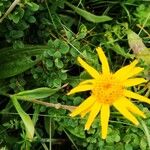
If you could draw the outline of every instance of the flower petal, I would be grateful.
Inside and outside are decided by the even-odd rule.
[[[94,87],[91,85],[79,85],[74,88],[68,93],[66,94],[69,95],[79,92],[87,91],[92,89]]]
[[[120,100],[120,104],[121,102],[123,106],[124,104],[124,108],[125,106],[129,111],[138,115],[144,118],[146,118],[145,114],[135,105],[133,104],[135,103],[133,103],[128,99],[124,97],[125,98],[121,98]]]
[[[110,74],[110,70],[108,62],[106,57],[101,47],[97,47],[96,50],[98,54],[100,60],[102,64],[102,72],[105,74]]]
[[[139,100],[139,101],[148,103],[149,105],[150,103],[150,99],[144,96],[142,96],[138,94],[128,90],[124,90],[124,95],[127,97]]]
[[[95,98],[94,98],[92,96],[88,97],[85,101],[84,99],[84,102],[81,103],[81,104],[69,115],[73,117],[79,114],[83,111],[92,106],[95,101]]]
[[[132,71],[132,70],[138,62],[137,60],[134,60],[131,64],[123,67],[117,71],[115,72],[114,76],[119,79],[124,79],[124,78],[128,73]]]
[[[96,79],[100,77],[100,75],[97,70],[94,69],[94,68],[89,65],[83,60],[79,57],[78,56],[78,61],[81,65],[92,77]]]
[[[95,118],[99,112],[101,107],[101,104],[97,102],[92,106],[90,114],[87,121],[85,125],[85,130],[89,130],[90,127]]]
[[[143,78],[134,78],[132,79],[128,79],[125,81],[123,82],[125,83],[123,83],[125,87],[128,87],[137,85],[148,81]]]
[[[88,108],[80,113],[82,119],[88,112],[90,112],[91,111],[91,107],[88,107]]]
[[[124,75],[124,79],[127,79],[134,76],[138,74],[144,70],[145,69],[140,67],[136,67],[134,68],[126,75]]]
[[[101,121],[102,135],[102,139],[106,139],[107,134],[108,130],[108,125],[110,114],[110,106],[108,104],[104,104],[101,109],[101,113],[100,117]]]
[[[96,81],[93,79],[89,79],[84,81],[83,81],[79,83],[79,85],[92,84]]]
[[[122,105],[121,101],[117,100],[117,101],[113,103],[113,106],[126,118],[132,122],[136,125],[140,124],[139,123],[137,119],[126,109],[128,108],[125,108],[123,104]]]

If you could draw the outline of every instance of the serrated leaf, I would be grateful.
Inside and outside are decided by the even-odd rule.
[[[21,106],[20,105],[16,97],[14,96],[11,97],[13,103],[15,107],[23,122],[25,126],[26,131],[26,135],[28,139],[32,141],[34,134],[34,129],[35,131],[34,126],[34,125],[29,115],[25,113]]]
[[[138,5],[138,8],[137,6],[135,13],[133,14],[137,17],[135,19],[138,25],[139,23],[140,25],[144,24],[144,27],[149,27],[150,25],[150,20],[146,18],[149,18],[149,13],[150,7],[149,3],[148,5],[140,3],[142,4]]]
[[[96,23],[104,22],[112,20],[112,18],[108,16],[104,15],[100,16],[95,15],[85,10],[81,9],[77,7],[76,7],[68,2],[65,3],[77,13],[81,16],[88,21]]]
[[[0,79],[8,78],[9,77],[14,76],[23,72],[27,70],[32,67],[41,60],[41,56],[44,51],[47,50],[48,50],[48,48],[44,46],[29,46],[29,45],[22,48],[13,49],[12,47],[1,49],[0,50],[0,71]]]
[[[20,92],[16,94],[15,95],[15,96],[17,99],[28,100],[38,99],[45,98],[52,95],[53,94],[59,90],[59,88],[53,89],[45,87],[41,87],[43,88],[39,88],[32,90],[28,90],[21,92]]]

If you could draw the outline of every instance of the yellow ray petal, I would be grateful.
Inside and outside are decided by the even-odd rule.
[[[102,72],[105,74],[110,74],[110,70],[108,62],[106,57],[101,47],[97,47],[96,50],[98,54],[100,60],[102,64]]]
[[[102,134],[102,139],[106,139],[107,134],[108,130],[108,125],[110,114],[110,106],[108,104],[104,104],[101,109],[101,113],[100,118],[101,122]]]
[[[96,81],[93,79],[90,79],[83,81],[79,83],[79,85],[90,84],[92,84]]]
[[[124,74],[124,79],[127,79],[134,76],[138,74],[144,70],[145,69],[140,67],[136,67],[132,69],[126,76]]]
[[[114,76],[119,79],[121,79],[129,73],[135,66],[138,62],[137,60],[134,60],[131,64],[124,67],[123,67],[117,71],[115,72]]]
[[[97,102],[92,106],[90,114],[87,121],[85,125],[85,130],[89,130],[90,127],[95,118],[99,112],[101,107],[101,104]]]
[[[136,125],[140,124],[139,123],[137,119],[129,112],[121,102],[122,101],[117,100],[119,101],[114,102],[113,105],[123,116],[132,122]]]
[[[124,97],[125,98],[121,98],[120,100],[120,104],[121,102],[123,106],[124,104],[124,108],[125,106],[129,111],[138,115],[144,118],[146,118],[145,114],[135,105],[129,100],[128,99]]]
[[[92,67],[89,65],[79,57],[78,56],[78,61],[81,65],[92,77],[96,79],[100,77],[100,74],[97,72],[99,71],[97,71]]]
[[[123,82],[125,83],[123,83],[125,87],[128,87],[137,85],[148,81],[143,78],[134,78],[132,79],[128,79],[125,81]]]
[[[144,96],[142,96],[138,94],[128,90],[124,90],[124,95],[127,97],[139,100],[139,101],[148,103],[149,105],[150,103],[150,99]]]
[[[93,89],[93,86],[91,85],[79,85],[74,88],[68,93],[66,94],[68,95],[73,94],[79,92],[87,91]]]
[[[88,107],[88,108],[80,113],[82,119],[88,112],[90,112],[91,111],[91,107]]]
[[[73,117],[79,114],[83,111],[92,106],[95,101],[95,98],[91,96],[89,97],[85,100],[83,100],[85,101],[81,103],[81,104],[69,115]]]

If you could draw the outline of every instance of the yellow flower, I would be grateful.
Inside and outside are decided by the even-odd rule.
[[[88,130],[93,122],[96,116],[100,113],[100,118],[102,138],[105,139],[107,135],[108,124],[110,115],[110,107],[113,106],[126,118],[136,125],[140,124],[134,115],[134,114],[138,115],[144,118],[146,118],[144,114],[136,105],[131,102],[129,98],[137,99],[138,100],[150,104],[150,100],[146,97],[140,95],[129,90],[127,90],[127,88],[133,86],[146,82],[147,81],[143,78],[138,78],[132,77],[144,70],[140,67],[136,67],[137,61],[137,60],[133,61],[131,64],[124,67],[120,69],[116,72],[115,73],[111,73],[107,59],[102,49],[103,48],[98,47],[96,50],[98,54],[100,60],[102,64],[102,73],[100,73],[92,67],[90,66],[84,61],[79,57],[78,56],[78,61],[85,70],[90,74],[93,79],[91,79],[83,81],[69,92],[68,95],[83,91],[91,91],[91,95],[73,111],[70,115],[73,117],[80,114],[82,118],[83,117],[88,113],[90,112],[88,119],[85,125],[85,129]]]

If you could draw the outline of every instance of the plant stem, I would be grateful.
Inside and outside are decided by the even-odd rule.
[[[27,101],[32,102],[38,104],[43,105],[47,107],[53,107],[57,109],[65,109],[71,111],[73,111],[76,107],[75,106],[63,105],[59,103],[55,104],[54,103],[44,102],[39,100],[33,99],[35,100],[29,100]]]
[[[16,5],[20,3],[20,0],[15,0],[8,9],[2,17],[1,19],[0,17],[0,23],[7,17],[16,6]]]
[[[144,121],[140,118],[137,119],[140,121],[142,129],[146,136],[149,148],[150,150],[150,135],[149,130],[147,126]]]

